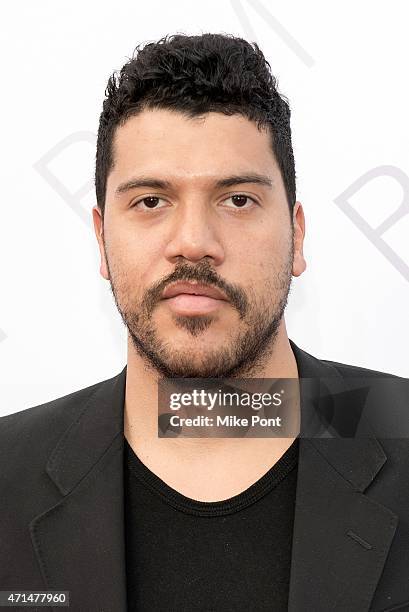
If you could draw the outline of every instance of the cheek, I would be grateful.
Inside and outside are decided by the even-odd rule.
[[[146,240],[133,229],[128,226],[114,228],[116,229],[109,234],[108,247],[108,254],[110,261],[115,262],[116,268],[120,271],[130,274],[133,278],[149,267],[152,262],[152,258],[157,251],[152,240]]]
[[[278,222],[269,224],[269,226],[262,234],[260,238],[260,248],[263,248],[265,253],[271,254],[271,258],[275,261],[279,262],[287,259],[289,251],[291,247],[292,239],[292,233],[290,223],[285,219],[280,218]]]
[[[276,269],[288,258],[289,240],[287,227],[285,232],[276,225],[263,223],[256,231],[244,231],[239,241],[231,242],[230,247],[234,259],[238,264],[239,267],[248,268],[259,277],[263,269],[267,270],[272,268]]]
[[[112,279],[115,284],[118,291],[132,303],[141,299],[146,289],[152,286],[154,282],[158,280],[154,275],[154,271],[161,269],[160,263],[162,251],[160,245],[156,245],[153,241],[144,241],[135,236],[135,234],[129,235],[122,233],[119,239],[116,237],[112,237],[107,250],[109,266],[112,274]]]

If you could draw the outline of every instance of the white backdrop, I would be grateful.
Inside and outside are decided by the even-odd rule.
[[[91,209],[94,204],[93,179],[96,132],[107,78],[130,57],[136,44],[174,33],[228,32],[258,41],[279,81],[279,90],[290,99],[298,194],[306,215],[306,273],[294,280],[286,316],[289,337],[298,345],[318,357],[409,376],[407,349],[409,342],[409,168],[408,3],[404,0],[391,3],[363,0],[357,2],[234,0],[122,2],[36,1],[26,0],[3,5],[1,33],[1,210],[0,233],[1,294],[0,307],[0,414],[7,414],[53,399],[117,374],[126,363],[126,333],[106,282],[100,277],[98,251],[91,223]]]

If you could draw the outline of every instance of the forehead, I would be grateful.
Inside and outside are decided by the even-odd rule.
[[[272,149],[270,132],[266,129],[260,130],[255,123],[240,115],[227,116],[220,113],[212,112],[199,117],[190,118],[179,112],[160,109],[149,109],[131,117],[115,131],[113,143],[113,168],[109,179],[112,184],[135,172],[142,173],[146,171],[187,176],[210,176],[250,169],[272,175],[278,170]]]

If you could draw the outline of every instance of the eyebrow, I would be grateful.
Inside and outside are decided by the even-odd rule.
[[[170,181],[155,178],[153,177],[144,176],[140,177],[136,177],[120,184],[115,191],[115,195],[120,195],[132,189],[137,188],[167,189],[171,188],[172,185]],[[256,173],[249,173],[251,174],[233,175],[219,179],[214,182],[214,187],[219,188],[229,187],[240,184],[249,183],[257,184],[269,187],[273,187],[273,181],[268,176]]]

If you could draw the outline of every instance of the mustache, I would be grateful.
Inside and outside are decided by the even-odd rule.
[[[165,288],[170,284],[180,281],[193,281],[222,289],[232,304],[239,312],[242,318],[248,310],[248,300],[243,290],[239,287],[228,283],[222,279],[218,275],[207,261],[202,261],[194,266],[184,263],[177,265],[174,271],[165,278],[159,281],[146,292],[142,306],[146,308],[147,312],[151,312],[154,307],[161,299],[162,294]]]

